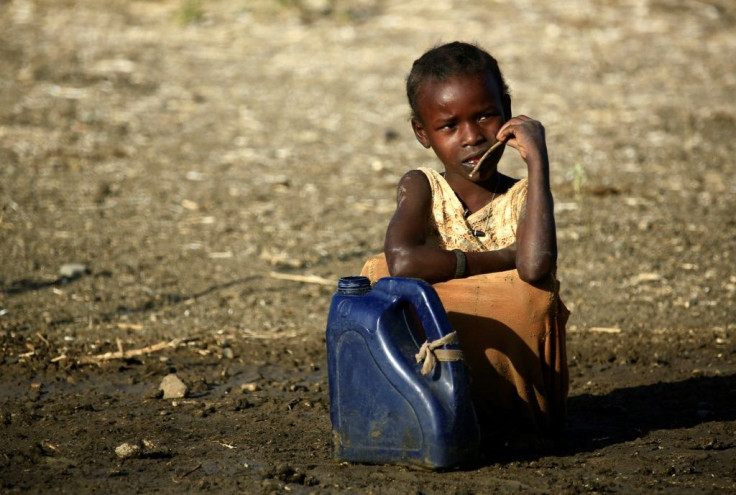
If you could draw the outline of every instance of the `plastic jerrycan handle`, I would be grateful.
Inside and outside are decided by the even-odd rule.
[[[398,294],[402,300],[406,300],[414,307],[429,342],[440,339],[453,331],[451,324],[441,301],[434,288],[424,280],[399,277],[385,277],[377,281],[374,288],[390,294]],[[445,347],[458,348],[457,344],[452,344]]]

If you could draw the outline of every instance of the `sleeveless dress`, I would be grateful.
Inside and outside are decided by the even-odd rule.
[[[559,297],[559,285],[554,274],[534,286],[522,281],[515,270],[478,275],[434,284],[458,338],[470,371],[470,389],[484,436],[488,439],[506,438],[510,435],[558,435],[564,428],[569,383],[565,344],[565,327],[569,313]],[[443,176],[432,168],[419,168],[428,178],[432,192],[432,210],[428,221],[433,231],[428,242],[446,250],[459,249],[468,252],[499,249],[514,244],[517,224],[526,202],[527,180],[519,180],[504,194],[466,218],[463,206]],[[389,274],[385,256],[381,254],[368,259],[361,273],[374,281]],[[478,237],[472,234],[472,229],[484,232],[484,236]]]

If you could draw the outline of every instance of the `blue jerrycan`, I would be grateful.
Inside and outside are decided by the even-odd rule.
[[[416,465],[432,469],[453,467],[473,459],[477,453],[480,437],[479,428],[469,392],[467,367],[463,361],[438,361],[427,375],[421,374],[422,365],[414,358],[425,340],[436,341],[453,331],[438,295],[432,286],[422,280],[396,277],[381,278],[372,288],[368,277],[344,277],[339,280],[337,290],[333,296],[327,322],[326,337],[331,414],[335,458],[341,461]],[[444,345],[443,349],[459,349],[458,344]]]

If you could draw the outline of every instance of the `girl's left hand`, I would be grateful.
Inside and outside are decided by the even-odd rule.
[[[528,163],[530,158],[542,159],[545,163],[547,152],[544,126],[539,122],[524,115],[520,115],[510,119],[502,126],[497,135],[497,140],[505,140],[506,144],[517,150],[523,159]]]

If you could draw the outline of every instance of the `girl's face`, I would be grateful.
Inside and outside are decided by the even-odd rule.
[[[496,136],[501,127],[509,117],[504,114],[501,92],[494,78],[489,75],[460,75],[443,81],[430,80],[422,84],[418,101],[419,119],[412,119],[412,127],[419,142],[426,148],[432,148],[445,167],[446,174],[460,174],[466,179],[479,182],[489,179],[495,172],[504,150],[503,146],[494,151],[486,160],[481,171],[471,178],[469,175],[485,151],[497,141]]]

